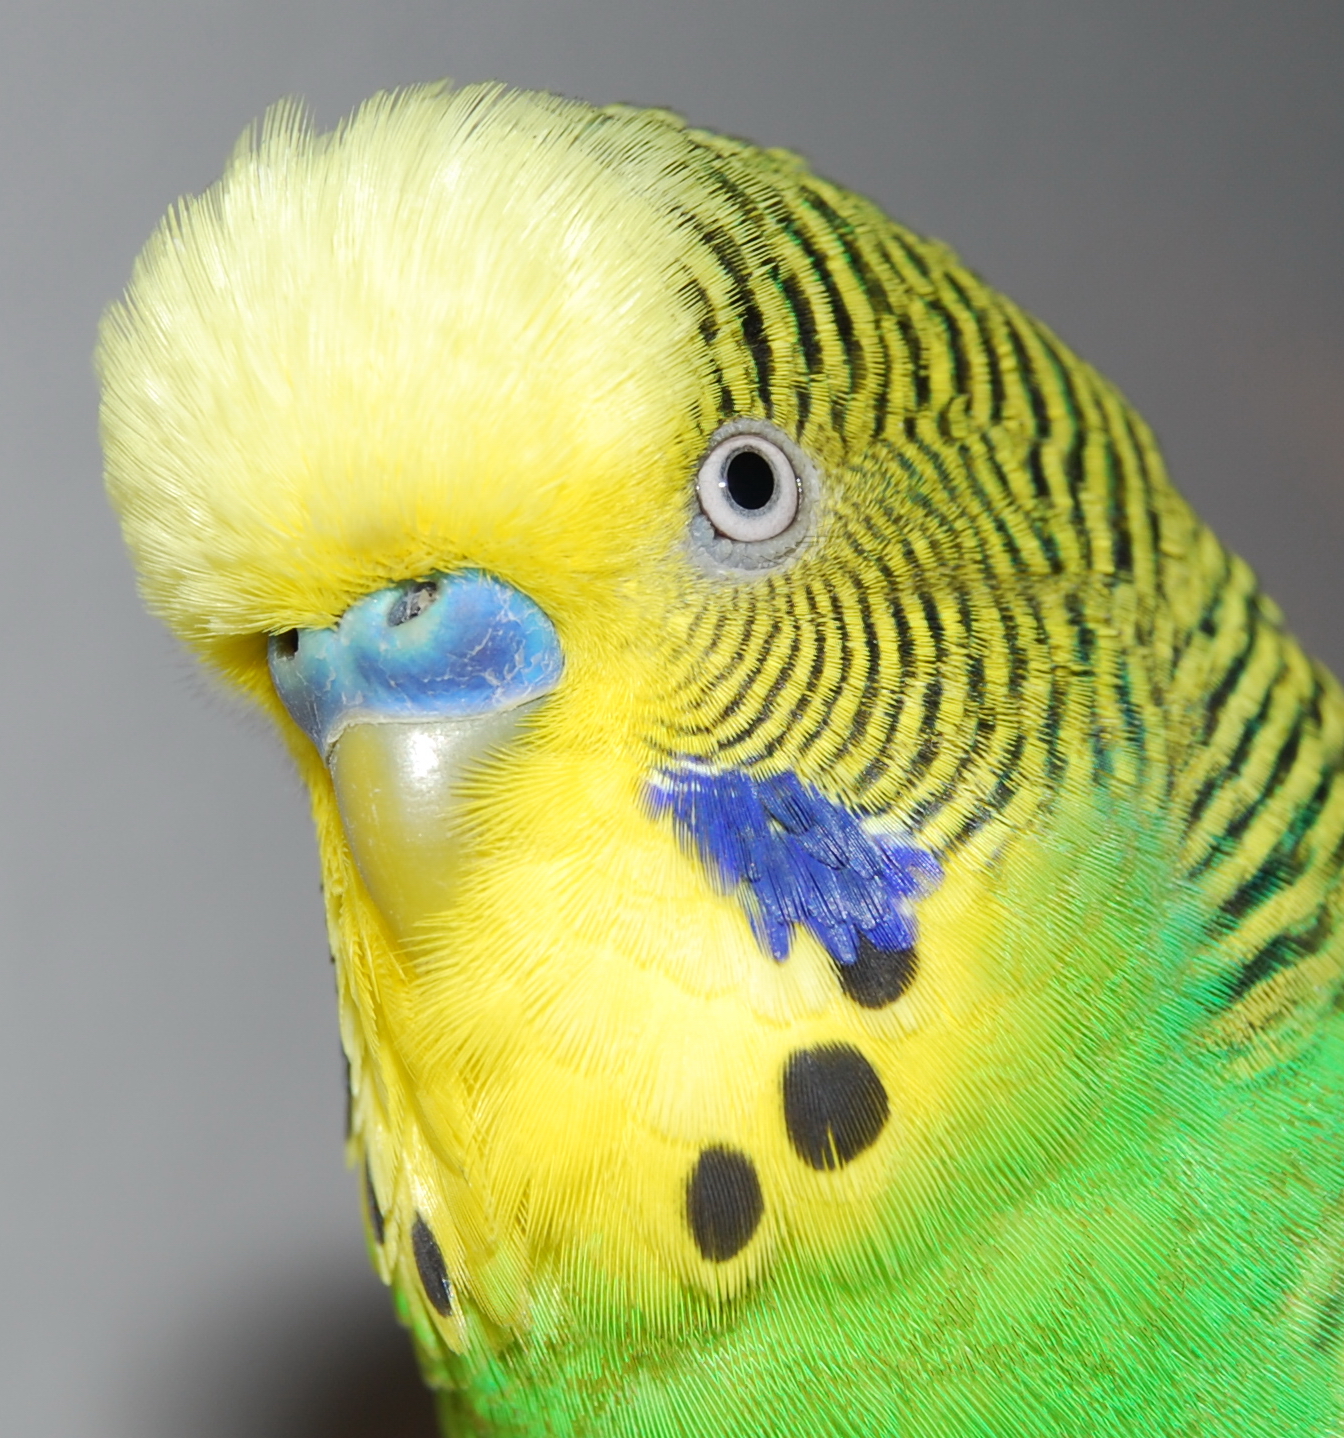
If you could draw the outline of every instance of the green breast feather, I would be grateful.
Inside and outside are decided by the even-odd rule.
[[[1343,696],[1284,632],[1280,614],[1171,489],[1150,433],[1113,388],[939,245],[916,237],[789,155],[687,128],[672,115],[478,87],[377,96],[330,136],[284,105],[241,145],[218,185],[176,207],[150,241],[99,342],[107,479],[151,609],[275,721],[312,793],[372,1258],[413,1338],[448,1434],[1158,1438],[1324,1438],[1344,1432]]]

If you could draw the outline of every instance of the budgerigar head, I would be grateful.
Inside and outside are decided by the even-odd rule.
[[[1159,727],[1133,732],[1173,672],[1171,637],[1196,598],[1154,579],[1164,554],[1206,542],[1166,485],[1148,437],[1111,390],[938,246],[912,237],[790,156],[691,131],[671,116],[480,87],[380,96],[327,136],[282,105],[243,143],[215,188],[174,208],[150,242],[100,341],[108,482],[151,605],[198,654],[275,717],[312,791],[354,1092],[353,1151],[367,1173],[372,1245],[427,1350],[485,1355],[633,1324],[649,1341],[760,1292],[911,1270],[939,1237],[974,1227],[1086,1142],[1102,1088],[1134,1054],[1151,1001],[1152,903],[1143,876],[1166,840],[1132,821],[1175,762]],[[1115,634],[1141,634],[1152,665],[1115,661]]]

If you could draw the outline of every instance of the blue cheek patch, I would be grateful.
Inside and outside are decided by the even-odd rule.
[[[353,604],[332,628],[288,631],[271,637],[267,654],[273,681],[290,714],[324,754],[346,724],[361,718],[413,719],[478,716],[516,705],[553,690],[562,674],[563,656],[553,624],[533,601],[502,581],[479,570],[467,570],[383,589]]]
[[[741,770],[714,771],[688,763],[660,774],[649,786],[654,812],[670,811],[705,863],[729,889],[740,889],[753,930],[764,950],[779,962],[787,957],[795,924],[810,930],[838,966],[853,967],[866,947],[885,952],[913,951],[917,939],[913,903],[941,884],[943,872],[936,856],[903,837],[869,831],[848,811],[790,772],[759,778]]]

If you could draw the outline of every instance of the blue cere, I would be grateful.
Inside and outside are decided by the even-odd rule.
[[[292,630],[271,637],[267,653],[275,686],[291,715],[324,754],[346,723],[360,717],[415,719],[480,715],[521,703],[553,690],[563,670],[563,657],[554,626],[534,602],[509,585],[480,570],[465,570],[384,588],[352,605],[332,628]]]
[[[794,924],[808,928],[838,964],[849,966],[856,962],[860,935],[880,950],[911,950],[916,944],[916,923],[912,904],[938,886],[944,874],[936,857],[907,838],[865,829],[854,815],[790,772],[761,778],[739,770],[715,771],[689,763],[661,773],[649,786],[654,812],[670,811],[706,863],[730,889],[746,885],[749,921],[763,948],[779,962],[788,956]]]

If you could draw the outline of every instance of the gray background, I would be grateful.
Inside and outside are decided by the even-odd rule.
[[[448,74],[677,107],[697,122],[798,149],[920,230],[938,234],[1121,384],[1156,426],[1178,481],[1225,538],[1253,561],[1313,651],[1344,668],[1339,557],[1344,536],[1344,207],[1341,202],[1344,5],[1333,3],[1034,0],[864,4],[857,0],[469,0],[4,0],[0,8],[0,525],[4,681],[0,842],[0,1433],[125,1438],[404,1438],[424,1416],[384,1296],[365,1271],[354,1181],[341,1167],[342,1076],[311,838],[297,784],[260,726],[222,700],[139,610],[114,524],[101,499],[90,352],[97,317],[166,204],[211,182],[244,123],[281,94],[304,93],[327,124],[375,88]]]

